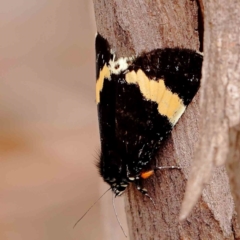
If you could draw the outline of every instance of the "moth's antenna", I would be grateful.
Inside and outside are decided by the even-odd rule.
[[[107,192],[111,189],[111,187],[108,189],[95,201],[83,215],[80,219],[79,218],[75,224],[74,224],[73,228],[75,228],[75,227],[84,217],[92,208]]]
[[[127,236],[119,220],[116,210],[114,198],[114,192],[112,195],[112,201],[114,212],[120,227],[121,227],[122,231],[126,238],[127,238]]]

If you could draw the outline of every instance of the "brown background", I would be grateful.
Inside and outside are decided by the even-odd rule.
[[[70,0],[66,1],[60,0],[45,1],[29,0],[0,1],[0,175],[0,239],[13,240],[36,240],[109,239],[125,239],[116,220],[112,207],[110,191],[73,230],[72,227],[77,220],[89,207],[107,188],[98,174],[94,163],[98,155],[99,147],[99,142],[96,107],[95,102],[95,70],[94,49],[95,25],[92,1]],[[127,232],[122,199],[118,198],[116,202],[118,214]]]

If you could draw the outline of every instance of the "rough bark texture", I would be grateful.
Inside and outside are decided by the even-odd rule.
[[[202,85],[200,91],[200,130],[201,134],[196,151],[192,170],[190,174],[185,197],[183,204],[182,217],[187,215],[196,202],[203,189],[205,183],[209,182],[210,176],[214,182],[219,176],[218,169],[213,170],[215,166],[221,166],[227,159],[232,192],[235,200],[238,216],[240,216],[240,203],[239,199],[240,181],[240,162],[240,142],[239,138],[240,134],[240,65],[239,61],[240,51],[240,20],[239,16],[240,6],[239,1],[213,0],[203,1],[205,30],[204,35],[204,59]],[[217,219],[223,223],[224,214],[227,214],[229,223],[231,221],[231,217],[234,210],[233,205],[231,200],[218,196],[219,210],[213,213]],[[224,182],[217,180],[214,187],[210,192],[219,192],[218,188],[224,188],[227,186]],[[209,185],[204,189],[202,197],[205,199],[209,197]],[[229,232],[230,228],[224,224],[224,228]],[[225,189],[227,194],[229,189]],[[226,213],[221,215],[224,210]]]
[[[141,195],[134,186],[130,186],[125,197],[130,239],[236,239],[236,218],[226,172],[223,167],[218,167],[214,172],[213,177],[204,190],[204,194],[200,198],[186,220],[179,222],[179,214],[196,143],[200,139],[199,134],[199,121],[208,122],[209,117],[214,117],[219,112],[218,105],[211,107],[209,104],[215,103],[215,99],[209,96],[212,102],[207,104],[204,108],[205,112],[200,114],[198,105],[199,93],[175,128],[171,136],[163,145],[156,164],[160,166],[173,165],[180,165],[182,170],[161,171],[144,183],[157,206],[156,210],[150,200]],[[153,49],[167,47],[181,47],[199,50],[200,45],[198,31],[198,4],[194,1],[187,0],[175,1],[160,0],[156,1],[146,0],[94,0],[97,30],[102,35],[107,38],[113,48],[119,56],[128,56]],[[213,96],[223,93],[224,89],[219,90],[217,81],[221,79],[222,70],[220,75],[215,68],[215,76],[208,75],[209,69],[215,67],[214,61],[221,59],[219,55],[214,55],[209,59],[210,47],[206,45],[207,52],[204,62],[204,79],[216,79],[214,87],[218,90],[213,93]],[[203,149],[207,153],[212,151],[212,142],[209,136],[208,148]],[[192,202],[187,198],[182,216],[189,210],[186,206]],[[204,80],[202,92],[207,91],[208,80]],[[208,33],[208,44],[215,37]],[[227,133],[227,122],[222,122],[226,125],[217,125],[224,128]],[[192,186],[201,192],[201,186]],[[204,155],[199,155],[198,159],[204,160]],[[201,179],[205,179],[206,175],[202,172]],[[228,91],[234,91],[234,87],[230,86]],[[211,126],[216,132],[216,128],[211,122]],[[221,142],[217,137],[219,143],[225,143],[224,138]],[[222,162],[218,154],[218,163]],[[229,104],[233,103],[229,97]],[[197,166],[201,169],[202,163]],[[210,22],[215,24],[214,19]],[[203,105],[205,96],[202,100]]]
[[[236,210],[238,218],[238,222],[240,222],[240,128],[231,128],[229,132],[229,142],[230,140],[229,153],[227,159],[227,168],[230,182],[231,190],[234,200],[236,208]]]

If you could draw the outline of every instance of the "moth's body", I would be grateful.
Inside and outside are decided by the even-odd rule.
[[[202,56],[194,51],[186,49],[158,49],[148,53],[137,57],[123,58],[116,60],[110,49],[108,42],[98,34],[96,38],[96,58],[97,72],[96,99],[98,106],[99,122],[101,142],[101,150],[100,159],[98,164],[101,176],[109,184],[116,195],[120,195],[126,188],[130,182],[136,182],[143,176],[143,172],[147,171],[150,162],[154,159],[163,140],[167,137],[178,120],[199,89],[201,76]]]

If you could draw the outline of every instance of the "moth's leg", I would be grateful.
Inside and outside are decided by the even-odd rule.
[[[142,173],[140,175],[141,179],[146,179],[153,175],[157,170],[173,169],[181,169],[181,167],[177,166],[160,166],[162,167],[155,166],[155,168],[154,169],[141,172]]]
[[[135,181],[136,186],[137,190],[141,192],[141,193],[149,198],[152,202],[155,208],[156,208],[156,205],[154,201],[150,195],[148,193],[147,189],[143,188],[141,179],[139,179]]]
[[[154,172],[158,170],[172,169],[181,169],[181,167],[177,166],[155,166],[154,170],[153,168]]]

